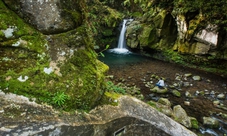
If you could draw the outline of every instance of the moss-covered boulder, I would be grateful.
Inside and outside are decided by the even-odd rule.
[[[33,28],[13,12],[8,9],[7,8],[1,0],[0,3],[0,49],[0,89],[5,92],[12,92],[17,94],[24,95],[37,101],[38,102],[47,103],[65,110],[82,109],[89,109],[98,104],[103,95],[105,90],[104,73],[108,70],[108,66],[97,60],[97,55],[93,49],[93,40],[87,27],[87,20],[84,20],[84,23],[70,31],[53,35],[45,35]]]

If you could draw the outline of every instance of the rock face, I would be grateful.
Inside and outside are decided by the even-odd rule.
[[[68,1],[62,1],[58,0],[50,1],[40,0],[36,1],[24,0],[15,0],[17,1],[11,0],[3,0],[8,6],[23,18],[25,19],[25,21],[32,25],[37,29],[42,32],[46,34],[54,34],[71,30],[79,26],[82,22],[81,15],[78,2]]]
[[[12,100],[8,99],[9,95],[3,95],[0,93],[1,104],[6,111],[8,105],[3,102],[5,101],[9,101],[14,104],[17,110],[14,116],[10,121],[1,119],[0,135],[5,135],[11,134],[16,135],[53,135],[57,136],[68,135],[97,136],[122,134],[120,135],[133,135],[156,136],[157,134],[163,136],[197,136],[195,134],[184,127],[163,114],[154,109],[148,105],[137,99],[127,96],[123,96],[118,99],[118,106],[105,105],[92,110],[89,113],[72,115],[57,116],[57,112],[49,108],[42,105],[39,105],[33,102],[28,102],[24,103],[22,102],[29,101],[21,98],[19,102],[19,96],[11,96]],[[26,120],[26,122],[22,123],[15,122],[18,118],[20,119],[22,118]],[[6,117],[8,113],[0,113],[0,117]],[[25,107],[31,110],[23,111],[25,105],[28,105]],[[7,96],[7,98],[3,99],[2,98]],[[46,114],[38,112],[41,111]],[[41,118],[38,120],[34,118]],[[23,115],[20,115],[22,111]]]
[[[191,54],[204,55],[206,54],[213,55],[212,53],[214,52],[218,45],[218,40],[219,34],[216,26],[211,24],[207,24],[207,27],[198,32],[193,31],[198,26],[193,26],[193,24],[198,25],[200,19],[201,19],[199,15],[194,18],[189,22],[189,27],[185,16],[178,13],[175,17],[173,14],[169,14],[163,10],[159,10],[154,16],[146,17],[141,17],[141,19],[136,19],[129,25],[126,33],[127,45],[132,48],[136,48],[140,49],[147,48],[162,50],[164,51],[168,49],[172,49],[182,53],[187,53]],[[194,42],[190,42],[190,39],[194,39]],[[146,23],[150,21],[152,23]]]
[[[28,96],[35,99],[40,102],[44,102],[66,110],[77,109],[89,109],[97,104],[102,97],[105,89],[104,74],[108,69],[108,66],[97,60],[96,55],[93,50],[93,40],[86,28],[87,23],[85,19],[83,25],[81,19],[80,8],[78,3],[74,1],[68,2],[55,0],[53,1],[45,1],[41,0],[35,1],[21,0],[13,1],[7,0],[5,1],[0,1],[0,14],[1,18],[0,23],[0,66],[0,89],[5,92],[12,92]],[[53,35],[45,35],[42,33],[49,34],[55,33]],[[10,6],[15,12],[8,9]],[[32,28],[31,25],[35,26],[36,29]],[[85,5],[87,3],[79,3]]]
[[[149,23],[145,22],[148,20],[136,20],[131,23],[130,24],[127,29],[126,36],[127,41],[127,45],[132,48],[146,48],[146,47],[159,49],[166,48],[167,48],[173,45],[177,37],[177,29],[176,24],[173,17],[169,14],[164,11],[162,11],[155,16],[151,18],[149,18]],[[165,47],[161,45],[165,43]]]

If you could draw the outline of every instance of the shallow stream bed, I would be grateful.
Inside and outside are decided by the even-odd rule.
[[[213,101],[217,100],[217,94],[224,94],[226,99],[219,100],[223,106],[227,107],[227,101],[226,97],[227,93],[227,79],[220,76],[195,69],[193,69],[162,61],[146,57],[136,54],[130,53],[122,54],[118,54],[111,52],[104,52],[105,56],[99,59],[110,67],[108,75],[113,75],[114,78],[111,80],[116,84],[122,82],[128,86],[137,86],[141,91],[145,99],[144,101],[148,101],[151,100],[150,95],[151,94],[158,98],[163,97],[168,98],[171,102],[173,106],[177,105],[181,105],[186,111],[189,116],[194,117],[200,122],[202,128],[202,117],[214,116],[222,120],[221,128],[212,130],[205,128],[203,132],[201,127],[201,131],[206,135],[222,135],[227,133],[226,119],[221,118],[219,115],[225,113],[223,114],[227,114],[227,110],[225,109],[218,108],[214,106]],[[149,81],[152,75],[156,75],[164,78],[167,85],[173,85],[176,81],[176,77],[189,73],[195,76],[201,76],[201,81],[196,81],[191,78],[184,79],[191,84],[187,87],[181,87],[179,90],[181,94],[181,97],[176,97],[170,93],[164,94],[152,94],[149,88],[145,87],[144,81]],[[185,92],[188,92],[194,96],[191,98],[185,97]],[[183,101],[189,101],[191,105],[185,105]],[[206,92],[202,95],[197,92]],[[154,84],[158,80],[153,80]],[[204,131],[207,130],[207,133]]]

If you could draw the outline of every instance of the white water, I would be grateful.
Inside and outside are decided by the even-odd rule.
[[[125,40],[125,34],[126,30],[127,26],[126,28],[126,22],[129,20],[125,19],[124,18],[122,25],[121,33],[120,34],[118,43],[118,47],[119,49],[123,49],[124,48]]]
[[[127,54],[131,52],[129,50],[125,48],[125,42],[126,44],[125,38],[125,34],[127,27],[126,25],[127,21],[131,21],[127,19],[124,19],[122,24],[122,28],[120,34],[117,48],[111,49],[109,51],[114,53],[121,54]]]

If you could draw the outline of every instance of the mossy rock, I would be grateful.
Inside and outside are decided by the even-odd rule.
[[[175,90],[173,90],[172,93],[174,96],[181,97],[181,93],[179,91]]]
[[[157,86],[156,86],[149,91],[151,91],[157,93],[164,94],[168,92],[168,89],[166,88],[160,88]]]
[[[164,98],[160,98],[158,101],[158,103],[165,105],[170,107],[171,105],[170,101],[168,99]]]
[[[156,30],[154,26],[150,25],[142,24],[142,29],[140,34],[138,34],[138,39],[140,42],[140,44],[142,47],[147,46],[152,43],[155,43],[157,39],[155,38],[157,37],[156,34]]]
[[[199,127],[199,124],[196,118],[192,117],[190,117],[191,122],[192,126],[193,129],[197,129],[198,131]]]
[[[0,73],[0,89],[5,92],[10,92],[26,96],[30,98],[35,98],[37,102],[50,104],[58,108],[65,110],[73,110],[77,109],[88,110],[97,105],[104,94],[106,87],[105,82],[105,77],[104,73],[108,70],[108,66],[97,60],[97,55],[93,49],[93,37],[90,37],[90,34],[86,27],[86,23],[74,30],[59,34],[46,36],[29,26],[13,12],[7,9],[0,0],[0,30],[6,30],[9,26],[13,26],[14,30],[11,37],[5,37],[4,33],[0,33],[0,43],[3,53],[0,54],[0,66],[1,64]],[[48,68],[52,72],[47,73],[43,70]],[[19,41],[20,43],[16,46],[11,46]],[[50,66],[54,64],[54,68]],[[20,80],[17,78],[22,77]]]

